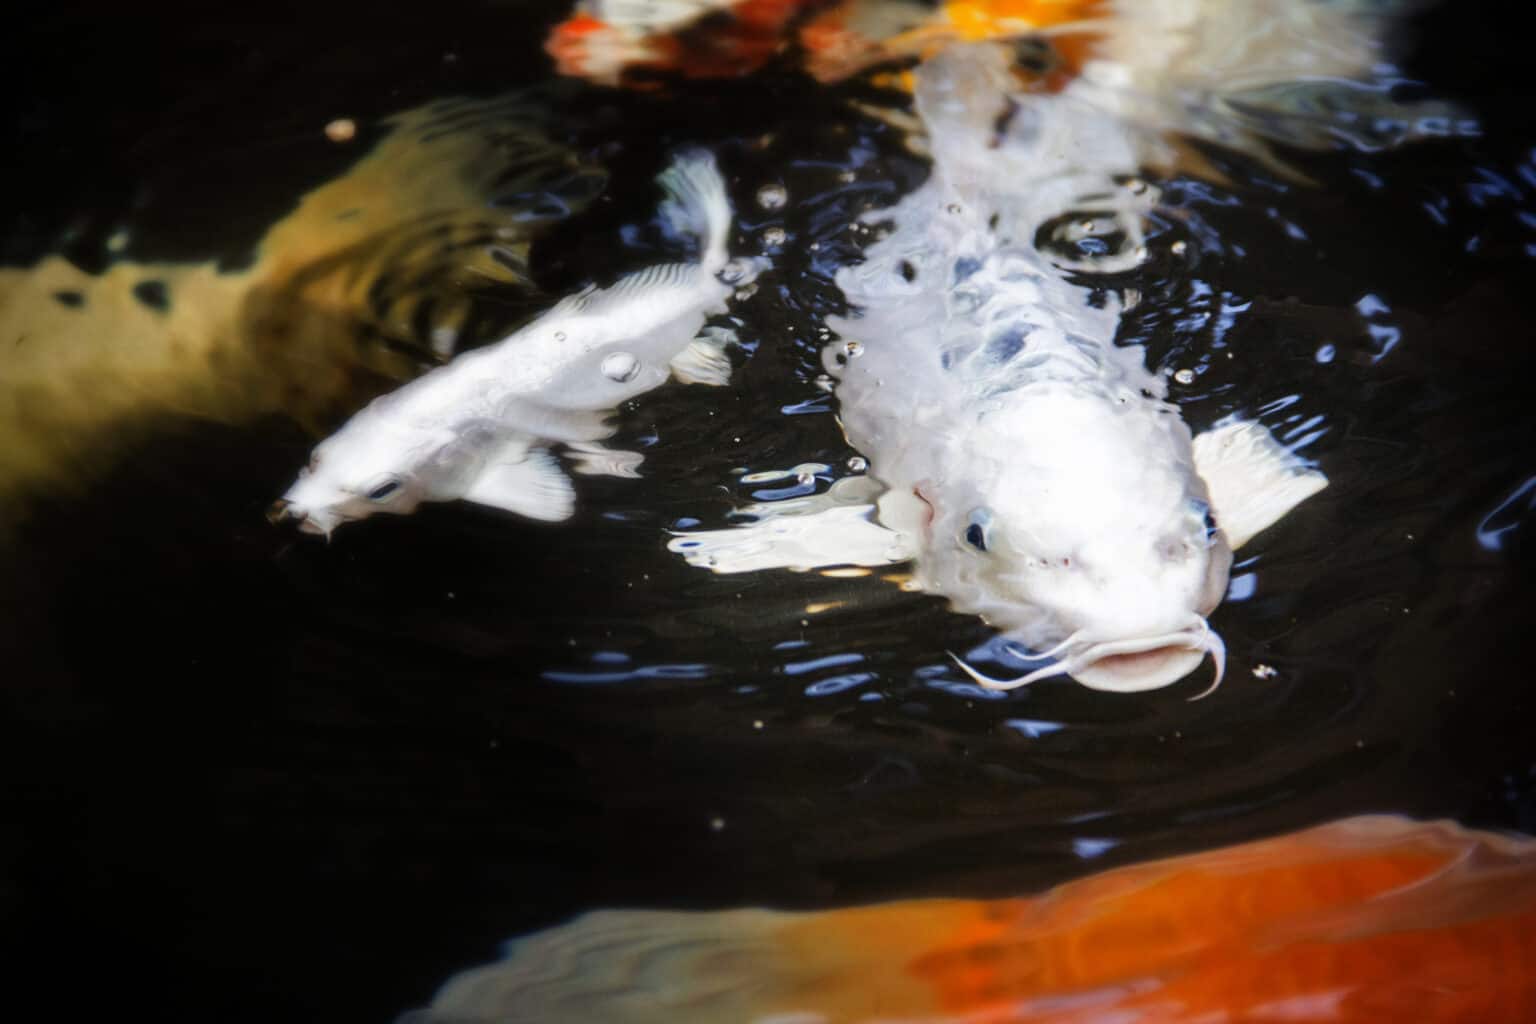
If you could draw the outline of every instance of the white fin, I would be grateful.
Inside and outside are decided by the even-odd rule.
[[[879,566],[907,561],[913,556],[905,537],[871,521],[875,506],[841,506],[806,515],[775,517],[729,529],[681,533],[668,543],[669,550],[683,555],[689,564],[725,574],[771,569],[809,570],[834,566]]]
[[[725,352],[721,336],[716,333],[706,333],[692,340],[669,364],[674,378],[683,383],[694,383],[715,386],[723,386],[729,384],[732,372],[732,364]]]
[[[465,500],[545,521],[562,521],[574,514],[575,496],[573,484],[552,454],[544,450],[534,450],[519,462],[490,462],[471,487],[461,496]]]
[[[914,553],[910,537],[873,522],[876,506],[867,500],[879,487],[863,476],[840,480],[826,493],[810,497],[751,505],[742,511],[762,517],[757,521],[729,529],[678,533],[668,545],[669,550],[682,554],[690,564],[724,574],[779,568],[803,571],[834,566],[879,566],[909,561]]]
[[[644,456],[636,452],[612,449],[595,442],[581,442],[568,445],[567,450],[574,471],[584,475],[601,475],[625,478],[640,478],[639,467],[644,462]]]
[[[1234,550],[1282,517],[1302,501],[1325,488],[1329,482],[1322,473],[1307,468],[1300,459],[1277,442],[1266,427],[1254,421],[1238,421],[1203,432],[1193,440],[1195,467],[1207,486],[1214,518]]]
[[[686,288],[701,280],[697,264],[670,263],[653,265],[626,275],[606,289],[588,289],[562,302],[560,310],[564,314],[597,317],[612,315],[623,316],[633,312],[632,303],[638,298],[644,298],[669,289]]]
[[[701,262],[711,277],[728,262],[727,240],[732,218],[729,201],[713,155],[702,149],[690,149],[681,154],[673,165],[659,176],[658,181],[669,197],[662,205],[662,213],[676,230],[697,236],[703,247]]]

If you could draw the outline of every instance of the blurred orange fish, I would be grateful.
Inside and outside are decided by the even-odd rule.
[[[796,40],[803,51],[806,70],[822,81],[840,80],[876,64],[898,59],[929,56],[948,41],[1048,34],[1058,37],[1052,51],[1054,72],[1073,74],[1088,51],[1088,30],[1108,0],[956,0],[936,6],[919,0],[582,0],[571,17],[554,28],[546,46],[560,73],[604,84],[637,84],[644,73],[670,73],[693,79],[742,75],[758,69]]]
[[[1047,1022],[1051,1024],[1188,1024],[1292,1021],[1506,1024],[1536,1021],[1536,840],[1469,831],[1449,822],[1422,823],[1386,816],[1353,819],[1226,849],[1115,869],[1027,898],[995,900],[918,900],[814,913],[738,910],[714,913],[598,912],[511,944],[506,961],[461,973],[446,984],[429,1008],[404,1016],[399,1024],[721,1022]]]
[[[1090,53],[1092,34],[1109,0],[955,0],[933,8],[908,0],[849,0],[816,16],[799,31],[807,70],[821,81],[838,81],[876,64],[904,58],[928,58],[949,42],[1009,38],[1051,38],[1051,47],[1041,50],[1042,64],[1036,70],[1046,77],[1045,86],[1055,89],[1075,75]]]
[[[822,0],[582,0],[571,17],[555,27],[545,45],[560,73],[604,84],[617,84],[641,72],[668,72],[690,78],[725,77],[749,73],[763,66],[785,47],[792,22],[803,10],[822,5]]]

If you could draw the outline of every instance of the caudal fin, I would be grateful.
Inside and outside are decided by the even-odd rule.
[[[709,273],[718,272],[728,261],[727,240],[732,218],[731,210],[724,183],[712,154],[704,150],[692,149],[679,155],[675,163],[658,177],[658,182],[669,197],[662,205],[662,212],[676,230],[697,236],[703,247],[701,262]]]

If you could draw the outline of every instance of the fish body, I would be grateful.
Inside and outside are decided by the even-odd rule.
[[[1224,595],[1232,541],[1211,519],[1211,493],[1196,464],[1192,435],[1137,349],[1114,345],[1120,310],[1110,301],[1097,308],[1035,244],[1037,232],[1053,216],[1073,209],[1123,225],[1122,259],[1134,259],[1139,237],[1135,195],[1121,183],[1139,170],[1135,140],[1118,119],[1068,94],[1032,97],[1001,134],[995,124],[1008,96],[1008,69],[997,47],[953,48],[928,63],[919,74],[918,105],[935,149],[932,179],[891,213],[898,229],[870,249],[866,263],[840,272],[838,284],[863,315],[830,323],[844,338],[865,339],[840,369],[838,393],[844,430],[890,493],[880,516],[916,536],[918,583],[946,595],[958,610],[979,613],[1029,653],[1061,648],[1057,668],[1096,688],[1144,689],[1173,683],[1221,647],[1204,620]]]
[[[726,246],[732,213],[713,157],[699,151],[684,156],[659,179],[669,198],[663,210],[676,227],[699,236],[702,252],[697,262],[656,265],[632,274],[606,289],[589,288],[569,297],[503,341],[467,353],[369,405],[315,449],[314,457],[274,510],[274,518],[297,521],[304,531],[329,535],[340,523],[380,512],[408,513],[425,501],[470,500],[541,520],[560,521],[573,514],[575,490],[549,449],[554,444],[567,444],[588,457],[604,452],[596,442],[612,433],[606,413],[674,376],[690,381],[724,383],[730,364],[715,342],[697,338],[708,315],[723,309],[734,288],[752,271],[749,264],[730,264]],[[621,471],[634,465],[620,458]]]
[[[793,534],[792,565],[912,559],[914,582],[996,626],[1019,657],[1045,665],[1005,682],[960,665],[984,686],[1004,688],[1063,673],[1097,689],[1134,692],[1172,684],[1212,655],[1220,681],[1226,654],[1206,618],[1224,596],[1233,549],[1326,484],[1254,423],[1231,422],[1195,439],[1138,350],[1114,345],[1119,303],[1092,296],[1068,271],[1129,269],[1140,258],[1140,223],[1151,189],[1136,179],[1144,147],[1134,127],[1068,88],[1059,94],[1016,94],[1009,62],[1001,46],[953,45],[918,69],[916,100],[935,161],[929,181],[879,217],[895,228],[836,278],[856,314],[827,321],[844,338],[828,350],[844,431],[882,489],[868,523],[845,507],[776,524],[771,510],[739,540],[723,530],[673,543],[692,561],[726,572],[773,564],[763,552]],[[1036,240],[1053,232],[1094,239],[1104,254],[1087,264],[1049,256]]]
[[[1477,1024],[1536,1020],[1536,841],[1392,816],[1365,816],[1245,844],[1107,870],[1033,896],[989,900],[917,899],[807,913],[746,909],[706,912],[600,910],[509,944],[503,961],[462,972],[447,982],[428,1008],[402,1016],[398,1024],[613,1022],[617,1024],[819,1021],[828,1024],[873,1024],[878,1021],[1184,1024],[1221,1021]]]
[[[790,24],[807,8],[818,6],[825,0],[583,0],[569,18],[554,27],[545,44],[560,73],[605,84],[618,84],[634,71],[662,72],[692,78],[722,77],[746,74],[764,65],[787,44]]]

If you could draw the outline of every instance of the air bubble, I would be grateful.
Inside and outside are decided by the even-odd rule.
[[[847,460],[847,465],[850,470],[857,473],[864,472],[868,466],[868,462],[864,457],[855,455],[851,457]]]
[[[765,210],[779,210],[787,203],[788,193],[784,186],[777,184],[769,184],[761,187],[756,194],[758,204]]]
[[[1184,240],[1179,240],[1171,243],[1170,250],[1173,255],[1180,256],[1184,255],[1187,250],[1187,244]]]
[[[844,351],[849,358],[855,358],[862,354],[863,350],[863,344],[855,340],[850,340],[845,342]]]
[[[567,336],[565,332],[561,331],[556,331],[554,334],[555,341],[562,342],[566,340]]]
[[[622,352],[616,352],[610,354],[603,359],[601,366],[601,372],[608,378],[617,382],[624,383],[633,380],[638,374],[640,370],[640,362],[633,354]]]
[[[787,238],[787,234],[782,227],[774,226],[770,226],[762,232],[762,240],[765,245],[771,247],[776,247],[783,244]]]
[[[1174,374],[1174,378],[1179,384],[1184,385],[1192,384],[1195,379],[1195,373],[1192,369],[1184,368],[1179,370]]]
[[[1323,344],[1316,350],[1315,357],[1316,362],[1323,364],[1331,363],[1336,358],[1336,349],[1334,345],[1330,344]]]

